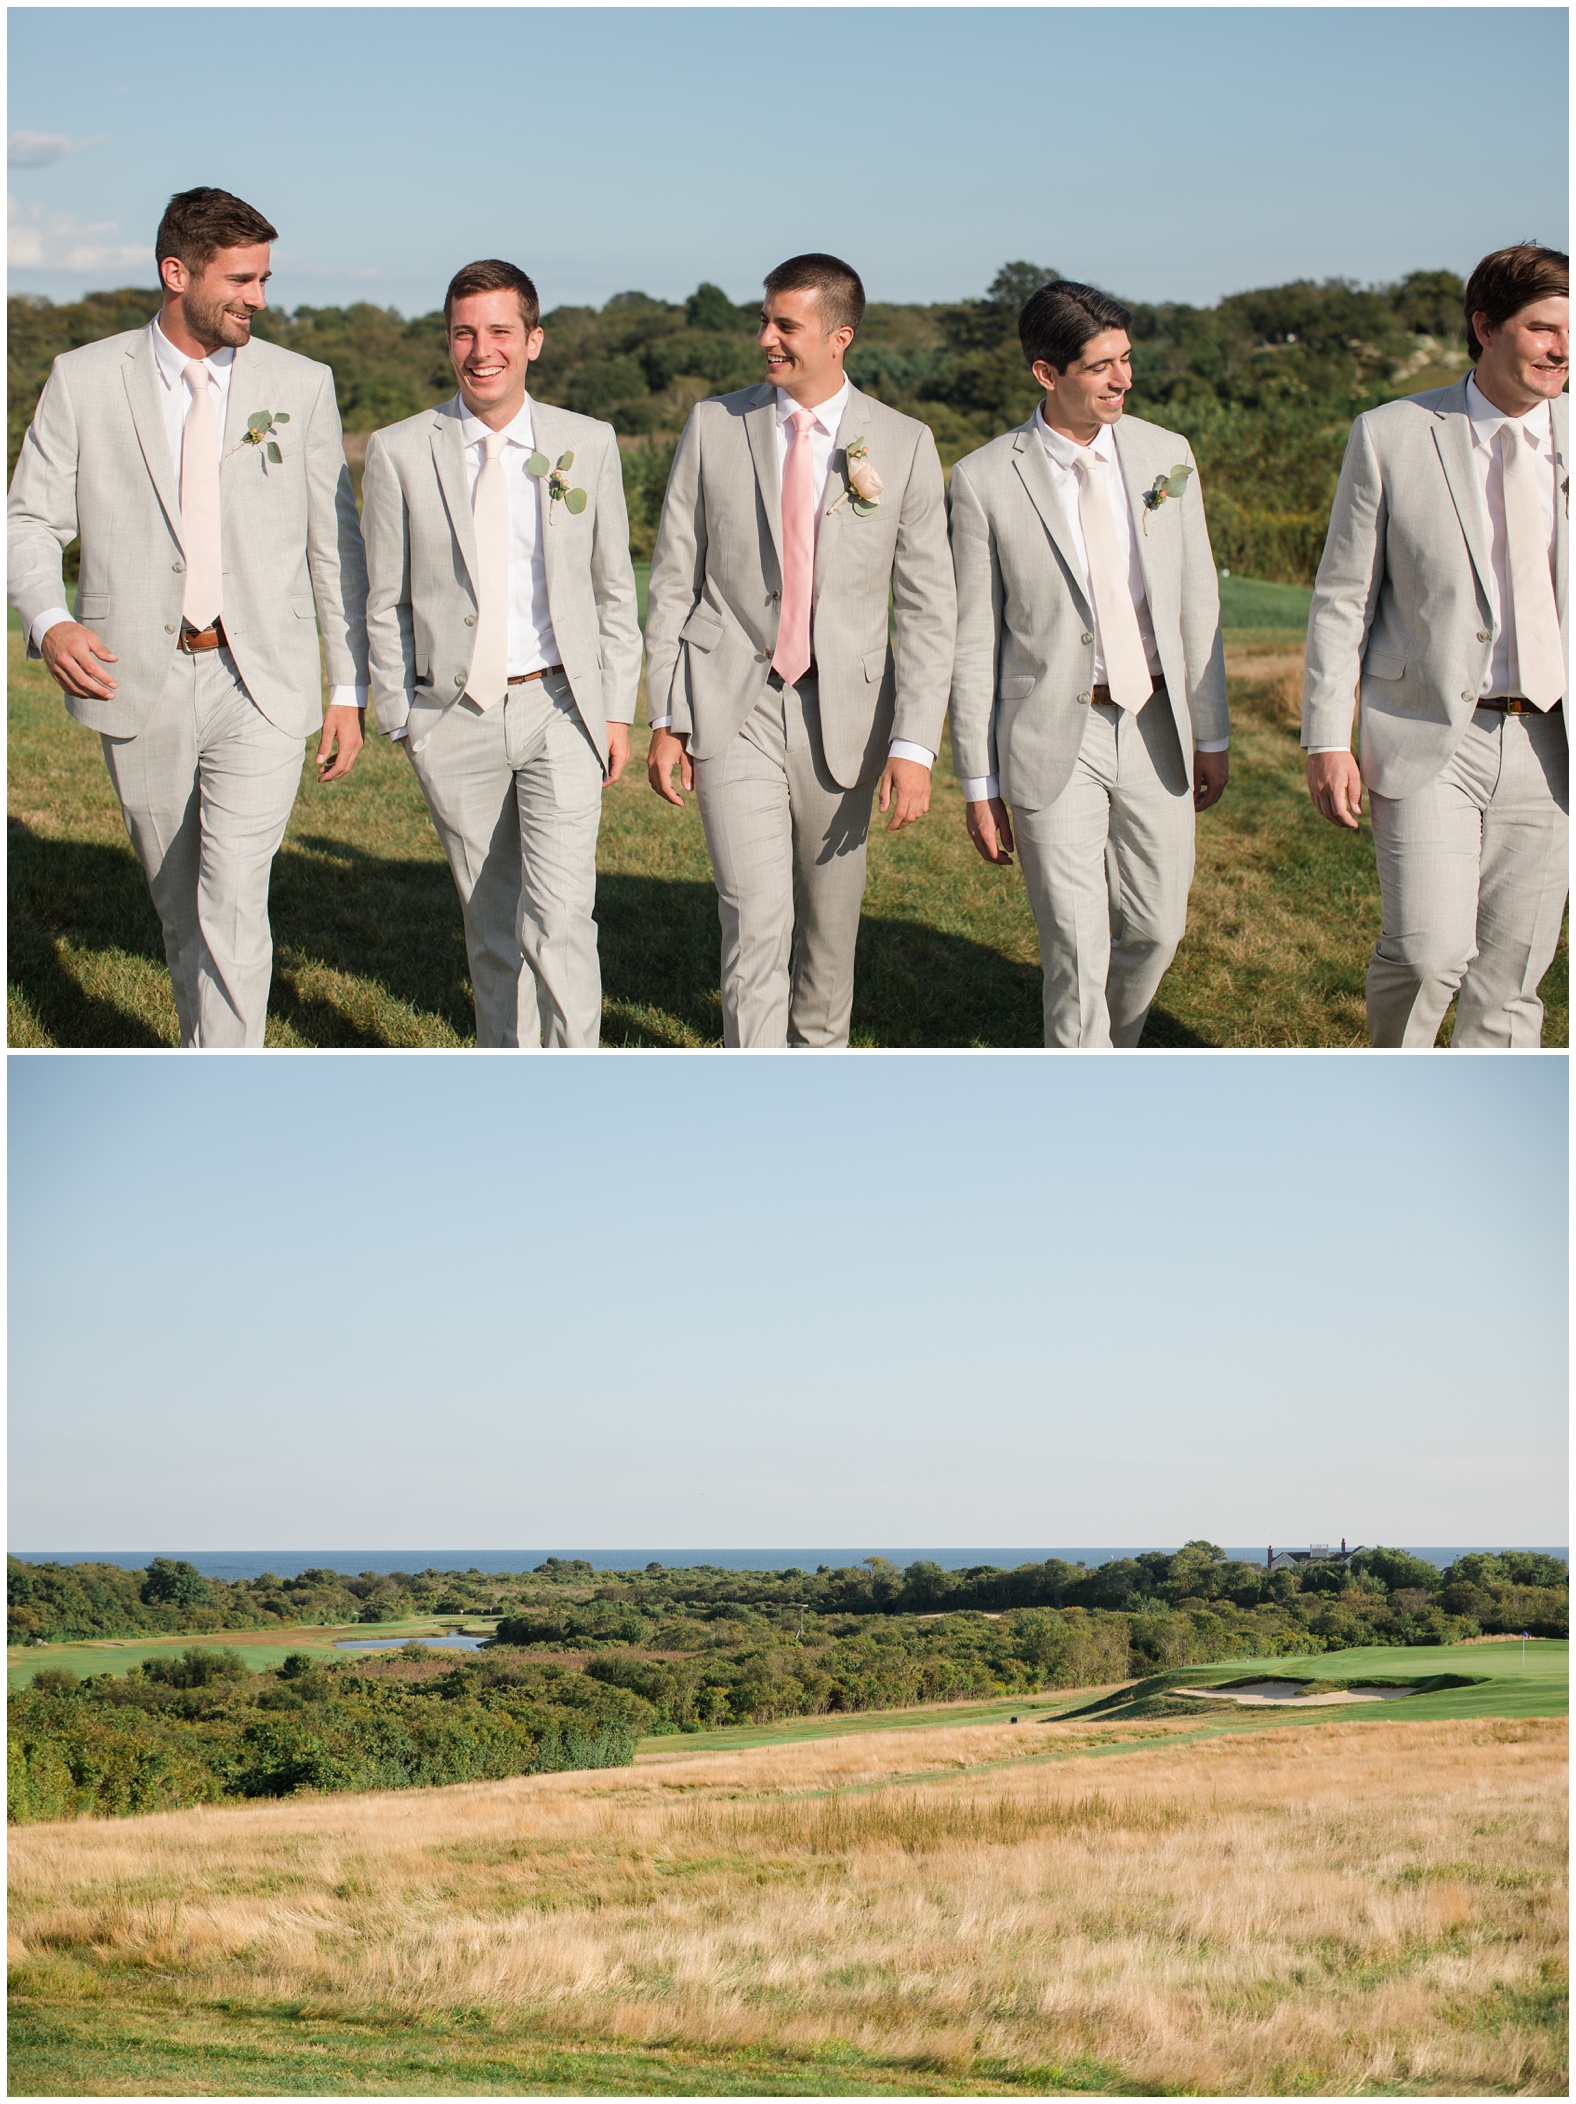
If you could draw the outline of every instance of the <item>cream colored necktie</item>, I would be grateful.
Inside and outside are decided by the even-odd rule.
[[[483,440],[483,459],[473,495],[473,516],[478,563],[478,610],[475,642],[466,692],[479,709],[486,711],[506,696],[509,635],[509,503],[503,461],[505,434],[490,431]]]
[[[1141,708],[1154,690],[1129,583],[1128,565],[1123,561],[1111,509],[1110,475],[1114,472],[1101,457],[1083,448],[1073,464],[1079,480],[1079,515],[1085,546],[1099,645],[1111,700],[1130,711]]]
[[[180,511],[185,573],[182,616],[194,630],[206,630],[220,618],[223,610],[218,438],[206,363],[197,359],[186,361],[184,372],[192,397],[182,429]]]
[[[1519,692],[1541,710],[1548,710],[1565,695],[1566,677],[1550,558],[1548,529],[1540,496],[1538,477],[1546,471],[1533,439],[1518,426],[1508,423],[1500,427],[1507,551],[1512,603],[1509,611],[1515,637]]]

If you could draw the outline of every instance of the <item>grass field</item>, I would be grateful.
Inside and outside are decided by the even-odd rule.
[[[1377,1730],[1327,1710],[1318,1721],[1201,1731],[1191,1725],[951,1722],[712,1752],[665,1740],[634,1768],[371,1798],[325,1798],[13,1831],[11,2089],[30,2094],[1320,2094],[1549,2095],[1564,2093],[1564,1725],[1532,1716],[1397,1722],[1394,1704]]]
[[[275,1671],[288,1653],[300,1651],[319,1658],[347,1657],[337,1646],[344,1640],[400,1640],[461,1629],[468,1634],[491,1635],[494,1623],[446,1615],[383,1623],[312,1627],[284,1634],[271,1630],[86,1640],[82,1642],[8,1647],[7,1680],[10,1686],[26,1686],[44,1668],[64,1669],[84,1678],[91,1674],[123,1674],[150,1658],[175,1656],[190,1646],[235,1648],[250,1671]]]
[[[1201,821],[1190,929],[1153,1011],[1146,1042],[1167,1045],[1358,1045],[1364,1043],[1363,975],[1379,915],[1370,837],[1338,835],[1310,809],[1296,737],[1304,595],[1295,588],[1226,582],[1234,721],[1233,780],[1224,803]],[[408,761],[376,738],[347,782],[322,789],[308,766],[271,888],[276,957],[268,1042],[283,1046],[454,1045],[474,1041],[459,905]],[[176,1024],[157,926],[93,737],[70,722],[41,668],[27,665],[14,623],[9,642],[10,951],[9,1042],[19,1046],[149,1046],[174,1043]],[[857,971],[853,1042],[868,1046],[1030,1046],[1040,1042],[1038,947],[1018,868],[995,872],[978,860],[963,831],[961,798],[943,753],[931,816],[894,840],[874,833]],[[604,1044],[702,1046],[720,1041],[716,901],[697,810],[663,806],[644,781],[645,734],[637,730],[629,772],[605,797],[598,900],[605,993]],[[1568,1042],[1567,975],[1564,947],[1545,984],[1547,1044]]]

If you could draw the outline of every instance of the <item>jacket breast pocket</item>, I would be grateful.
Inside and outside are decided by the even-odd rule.
[[[88,624],[109,614],[112,602],[109,595],[100,593],[84,595],[79,594],[75,603],[73,618],[77,623]]]
[[[292,598],[291,603],[292,611],[298,618],[310,620],[315,619],[316,611],[314,601],[309,597],[304,598]]]
[[[888,659],[888,650],[884,647],[864,654],[861,660],[866,680],[870,683],[880,682],[884,676]]]
[[[719,618],[708,610],[702,608],[693,612],[680,631],[681,640],[703,651],[712,649],[723,635],[723,625]]]
[[[1407,661],[1404,653],[1389,648],[1381,647],[1376,649],[1372,648],[1365,654],[1362,666],[1363,677],[1384,680],[1400,680],[1404,675]]]

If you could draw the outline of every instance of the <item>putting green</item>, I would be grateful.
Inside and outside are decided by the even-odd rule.
[[[8,1648],[7,1679],[12,1687],[27,1686],[43,1668],[65,1669],[83,1679],[92,1674],[124,1674],[149,1659],[175,1656],[188,1647],[236,1649],[250,1671],[276,1671],[288,1653],[303,1652],[320,1659],[370,1655],[349,1653],[339,1647],[346,1641],[403,1641],[412,1637],[434,1637],[452,1627],[450,1619],[428,1617],[396,1622],[303,1628],[284,1634],[271,1631],[210,1632],[153,1638],[98,1639],[72,1643]],[[493,1624],[466,1620],[464,1634],[491,1635]]]

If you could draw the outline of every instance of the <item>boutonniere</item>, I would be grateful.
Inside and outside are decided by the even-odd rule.
[[[549,524],[556,515],[554,508],[561,501],[571,515],[577,515],[585,509],[588,495],[583,488],[571,487],[567,479],[568,472],[573,466],[574,456],[572,451],[565,451],[554,465],[545,454],[535,450],[527,462],[527,473],[539,479],[547,477],[549,500]]]
[[[828,515],[836,510],[847,500],[858,515],[867,515],[877,509],[883,489],[882,480],[870,460],[868,448],[863,439],[856,439],[845,448],[845,466],[848,478],[848,487],[830,508]]]
[[[291,421],[288,412],[269,412],[260,410],[249,415],[245,431],[237,447],[230,450],[237,451],[244,445],[262,449],[262,467],[266,475],[269,462],[281,465],[283,456],[274,434],[276,427]]]
[[[1143,528],[1147,535],[1147,517],[1150,512],[1157,510],[1167,498],[1180,498],[1184,493],[1189,478],[1193,471],[1190,465],[1180,464],[1172,469],[1168,475],[1157,475],[1153,486],[1142,494],[1145,513]]]

